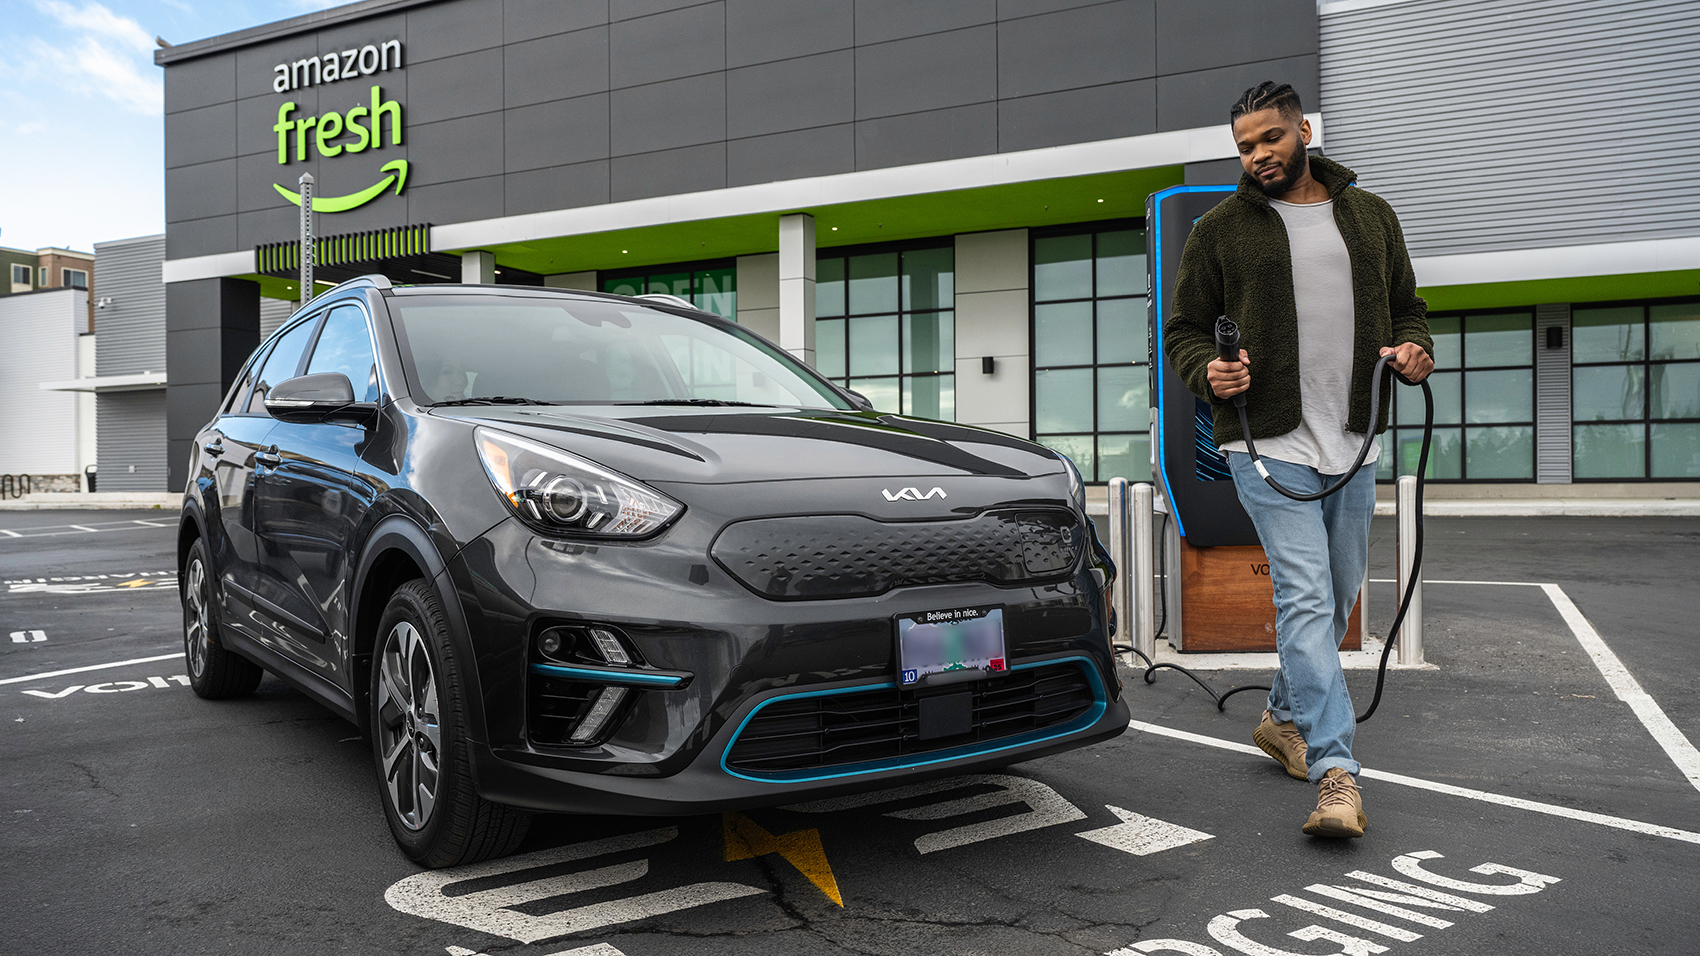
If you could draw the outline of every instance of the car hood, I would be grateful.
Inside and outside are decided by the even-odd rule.
[[[986,429],[878,413],[823,409],[661,406],[475,406],[431,409],[431,415],[504,429],[567,450],[642,480],[704,484],[820,478],[978,476],[997,478],[1028,478],[1062,473],[1062,463],[1044,446]]]

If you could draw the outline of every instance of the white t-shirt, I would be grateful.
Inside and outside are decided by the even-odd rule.
[[[1270,200],[1283,222],[1290,246],[1297,320],[1302,422],[1292,432],[1256,441],[1260,457],[1311,467],[1325,475],[1340,475],[1351,469],[1365,435],[1347,431],[1356,326],[1350,258],[1333,215],[1332,200],[1313,204],[1296,204]],[[1248,451],[1243,440],[1222,445],[1222,451]],[[1365,464],[1373,464],[1379,456],[1378,442],[1372,442]],[[1251,375],[1257,376],[1257,356],[1251,356]]]

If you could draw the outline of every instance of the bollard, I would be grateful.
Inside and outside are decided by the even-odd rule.
[[[1417,512],[1416,491],[1418,478],[1408,475],[1397,480],[1397,549],[1398,553],[1397,578],[1394,613],[1398,613],[1398,601],[1402,600],[1411,577],[1410,571],[1415,557],[1417,527],[1422,518]],[[1424,664],[1423,637],[1423,584],[1419,568],[1408,609],[1398,634],[1398,664]]]
[[[1134,570],[1134,563],[1129,553],[1128,502],[1129,483],[1126,478],[1115,477],[1108,482],[1110,538],[1109,549],[1116,573],[1111,592],[1111,604],[1117,625],[1118,635],[1126,639],[1132,628],[1132,619],[1130,603],[1130,585]]]
[[[1150,483],[1142,482],[1132,485],[1131,508],[1131,565],[1129,585],[1131,592],[1132,618],[1132,646],[1150,662],[1154,662],[1156,649],[1155,584],[1155,543],[1153,538],[1154,488]]]

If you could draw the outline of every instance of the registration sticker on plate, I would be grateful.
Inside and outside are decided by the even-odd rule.
[[[896,618],[900,686],[911,687],[923,683],[936,684],[981,678],[1006,669],[1002,607],[979,607],[938,610]]]

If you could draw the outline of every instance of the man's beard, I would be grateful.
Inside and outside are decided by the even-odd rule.
[[[1291,160],[1281,165],[1280,174],[1274,179],[1266,182],[1258,176],[1253,176],[1254,181],[1266,196],[1277,197],[1287,192],[1307,168],[1307,152],[1302,148],[1297,150]]]

